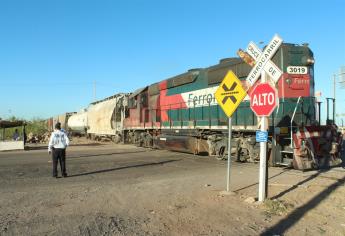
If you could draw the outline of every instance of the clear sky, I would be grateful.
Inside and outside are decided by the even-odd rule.
[[[280,1],[225,1],[212,0],[202,1],[172,0],[168,1],[132,0],[79,0],[0,0],[0,117],[5,118],[13,116],[29,119],[36,117],[45,118],[68,111],[77,111],[88,106],[94,99],[94,82],[96,86],[96,98],[101,99],[119,92],[129,92],[139,88],[184,72],[192,68],[205,67],[216,64],[222,58],[236,56],[237,48],[246,48],[249,41],[268,43],[276,32],[287,42],[300,44],[307,42],[315,54],[315,76],[316,90],[322,91],[322,98],[333,96],[333,74],[339,71],[340,66],[345,66],[345,0],[325,0],[304,1],[300,0]],[[341,89],[337,82],[337,113],[345,113],[345,89]],[[327,118],[324,112],[322,119]]]

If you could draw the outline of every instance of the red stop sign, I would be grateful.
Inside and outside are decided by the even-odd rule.
[[[256,86],[253,90],[250,96],[250,106],[254,113],[258,116],[269,116],[273,111],[277,105],[277,97],[275,88],[271,87],[268,83],[261,83]]]

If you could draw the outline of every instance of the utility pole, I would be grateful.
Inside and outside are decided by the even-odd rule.
[[[334,116],[336,114],[335,111],[335,100],[336,102],[335,97],[335,82],[337,78],[337,76],[338,75],[334,74],[333,81],[333,112]],[[333,117],[333,121],[334,125],[336,123],[335,121],[335,117]]]
[[[345,66],[343,66],[340,68],[340,72],[339,74],[340,78],[340,82],[339,82],[341,86],[341,88],[345,88]]]
[[[341,81],[339,81],[339,82],[342,88],[345,84],[345,80],[344,78],[345,72],[345,68],[341,66],[340,71],[337,75],[336,73],[333,75],[333,113],[336,114],[336,84],[337,76],[338,76]],[[336,123],[335,120],[332,122]]]

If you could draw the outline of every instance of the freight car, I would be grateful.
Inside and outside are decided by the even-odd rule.
[[[111,138],[114,142],[118,143],[122,138],[121,134],[122,134],[124,115],[125,117],[125,110],[127,106],[128,94],[123,93],[119,93],[110,97],[91,103],[87,110],[87,134],[89,138],[94,139],[99,139],[103,137]]]
[[[67,112],[62,114],[61,114],[47,119],[47,130],[51,132],[52,130],[53,132],[56,123],[59,122],[61,123],[61,128],[65,130],[68,130],[68,121],[71,116],[77,112]]]
[[[51,117],[47,119],[46,122],[47,131],[50,132],[52,132],[54,130],[54,126],[53,122],[54,124],[53,117]]]
[[[128,97],[128,105],[123,123],[122,136],[124,142],[145,146],[199,154],[212,155],[219,159],[224,159],[228,150],[227,144],[228,120],[224,113],[215,100],[214,93],[227,72],[231,69],[240,79],[246,87],[245,79],[252,68],[239,58],[228,58],[220,61],[217,65],[206,68],[193,69],[182,74],[137,90]],[[276,86],[279,97],[279,105],[268,119],[269,125],[269,160],[272,165],[292,165],[297,169],[304,169],[315,168],[328,163],[339,155],[341,138],[334,123],[330,122],[324,126],[320,125],[318,121],[315,107],[316,103],[314,96],[314,60],[312,51],[306,45],[284,44],[279,49],[272,60],[284,73]],[[238,161],[257,161],[259,157],[259,145],[255,139],[255,132],[258,128],[258,119],[251,110],[249,104],[249,97],[247,96],[233,115],[233,142],[230,150]],[[247,92],[251,94],[251,87]]]
[[[86,135],[87,133],[87,124],[88,126],[87,119],[87,109],[82,109],[82,110],[74,114],[70,117],[69,118],[67,123],[68,129],[68,133],[72,135]]]

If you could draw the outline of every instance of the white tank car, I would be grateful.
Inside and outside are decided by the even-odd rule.
[[[123,127],[124,113],[127,102],[128,95],[126,94],[120,93],[99,101],[90,104],[88,108],[87,116],[88,124],[88,128],[87,133],[91,138],[108,137],[112,139],[113,141],[118,142],[121,140],[122,128]]]
[[[61,128],[65,130],[69,129],[68,128],[68,121],[70,117],[74,114],[76,113],[74,112],[68,112],[61,114],[54,117],[53,118],[53,128],[52,126],[53,130],[57,122],[59,122],[61,124]]]
[[[86,134],[88,122],[87,119],[87,111],[88,110],[84,109],[83,110],[77,113],[72,115],[68,120],[68,131],[72,133],[73,134]]]

